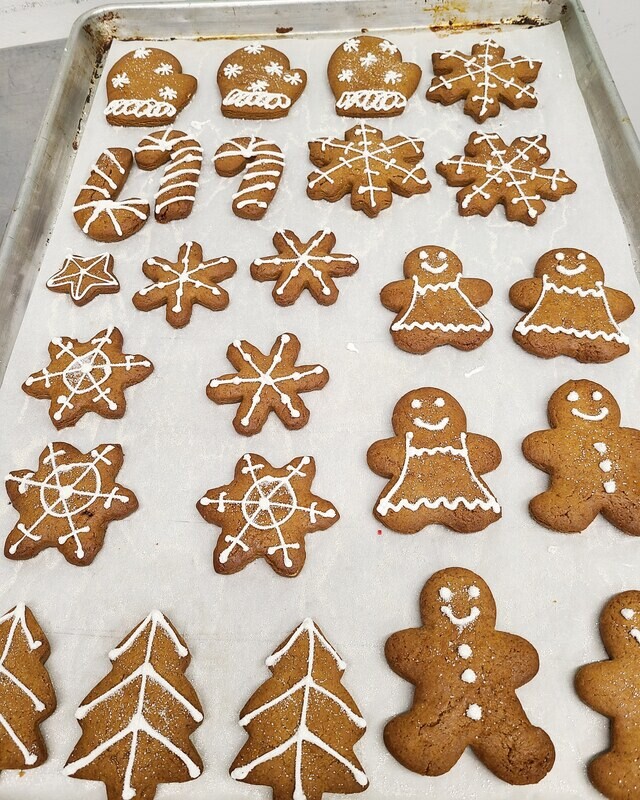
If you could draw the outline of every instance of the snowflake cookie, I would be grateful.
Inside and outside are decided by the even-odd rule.
[[[69,563],[79,566],[89,565],[102,547],[108,524],[112,521],[125,518],[138,508],[137,498],[132,491],[116,483],[116,479],[125,458],[121,445],[101,444],[86,454],[63,442],[51,442],[41,453],[36,471],[22,470],[11,472],[4,481],[10,501],[20,515],[20,519],[6,539],[4,551],[8,559],[29,559],[49,547],[56,547]]]
[[[517,785],[535,784],[544,778],[555,762],[554,745],[545,731],[531,724],[515,691],[535,678],[539,665],[538,654],[531,644],[519,636],[496,630],[496,605],[490,589],[480,576],[466,569],[453,567],[436,572],[426,583],[420,595],[421,627],[395,632],[386,642],[385,655],[390,667],[399,675],[416,686],[411,709],[387,722],[384,731],[384,741],[387,748],[402,765],[418,774],[433,777],[446,773],[455,765],[467,747],[501,780]]]
[[[198,304],[217,312],[227,307],[229,302],[229,294],[217,283],[232,276],[236,270],[236,262],[226,256],[204,261],[201,245],[194,242],[188,242],[181,245],[176,262],[159,257],[153,257],[146,260],[142,267],[144,274],[154,282],[145,287],[134,295],[133,303],[138,310],[147,311],[166,305],[166,321],[175,328],[185,327],[190,320],[194,304]]]
[[[404,61],[398,47],[386,39],[367,35],[362,35],[350,39],[338,46],[332,55],[327,68],[329,82],[335,98],[335,110],[338,115],[350,117],[388,117],[400,115],[406,107],[408,99],[414,94],[421,77],[421,70],[418,65]]]
[[[433,53],[432,60],[435,77],[427,91],[427,99],[447,106],[464,99],[464,113],[472,117],[478,124],[501,113],[500,103],[504,102],[510,109],[531,108],[537,106],[537,97],[532,83],[537,78],[542,62],[517,56],[512,59],[505,57],[505,49],[492,40],[488,39],[472,46],[471,55],[455,50]]]
[[[324,229],[316,232],[312,238],[304,242],[291,230],[280,230],[273,236],[273,243],[279,255],[255,259],[251,265],[251,276],[258,281],[275,281],[272,297],[279,306],[292,306],[306,288],[320,305],[334,304],[338,297],[338,290],[333,279],[354,274],[359,265],[357,259],[352,255],[331,253],[336,243],[336,237],[331,231]]]
[[[353,748],[365,732],[366,724],[354,700],[342,684],[342,674],[346,668],[345,663],[312,619],[307,617],[265,661],[273,675],[258,688],[241,711],[240,723],[247,731],[248,737],[229,770],[232,778],[249,784],[270,786],[277,800],[321,800],[325,793],[350,794],[365,791],[369,782]]]
[[[629,339],[621,330],[618,323],[630,317],[634,310],[634,304],[630,297],[622,291],[606,287],[604,272],[598,260],[584,251],[572,248],[549,250],[537,262],[533,277],[518,281],[510,290],[510,301],[519,310],[527,312],[515,326],[512,337],[527,352],[545,358],[566,354],[581,362],[596,363],[608,362],[629,352]]]
[[[541,167],[549,160],[551,154],[546,144],[546,136],[518,137],[508,146],[497,133],[471,133],[464,154],[447,159],[437,164],[436,169],[445,179],[450,186],[462,187],[456,196],[460,215],[467,216],[478,214],[486,217],[499,203],[504,206],[507,219],[535,226],[539,216],[546,210],[544,200],[556,201],[564,195],[574,193],[578,185],[562,170]]]
[[[183,73],[180,61],[169,52],[155,48],[140,47],[123,56],[113,65],[108,74],[106,84],[108,104],[104,112],[109,124],[121,126],[153,126],[172,123],[179,112],[190,102],[197,88],[196,77]]]
[[[415,533],[430,524],[440,524],[462,533],[476,532],[501,518],[501,507],[481,476],[497,468],[501,460],[500,448],[491,438],[468,432],[465,413],[457,401],[450,395],[437,388],[422,388],[407,393],[395,405],[392,420],[395,437],[374,442],[368,450],[367,459],[370,469],[381,476],[389,479],[374,507],[374,516],[382,523],[398,533]]]
[[[72,255],[65,258],[62,267],[48,279],[46,285],[52,291],[59,293],[67,293],[75,304],[79,306],[85,305],[100,294],[109,294],[119,292],[120,284],[113,273],[114,259],[109,253],[103,253],[96,256],[86,258],[78,255]]]
[[[56,707],[56,696],[48,673],[44,665],[50,654],[49,642],[29,608],[21,603],[0,617],[0,770],[12,769],[20,771],[38,766],[47,760],[47,748],[39,728],[40,724],[52,714]]]
[[[488,318],[477,308],[488,302],[492,295],[492,286],[482,279],[462,277],[462,263],[453,252],[437,246],[424,246],[415,249],[408,254],[404,262],[404,279],[385,285],[380,294],[382,304],[391,311],[397,312],[390,329],[393,340],[397,347],[408,352],[423,354],[438,346],[451,345],[461,350],[470,350],[479,346],[492,335],[493,330]]]
[[[229,54],[221,63],[217,73],[217,81],[222,99],[221,110],[225,117],[245,119],[273,119],[287,116],[291,108],[305,89],[307,78],[306,72],[301,69],[292,69],[288,57],[277,49],[262,44],[250,44]]]
[[[522,445],[524,455],[533,465],[549,474],[549,488],[533,498],[529,505],[531,515],[542,525],[556,531],[570,533],[584,531],[600,513],[612,524],[624,532],[636,536],[640,535],[640,430],[620,427],[621,414],[618,404],[610,392],[602,386],[590,380],[570,380],[558,388],[550,398],[548,405],[549,430],[535,432],[526,437]]]
[[[104,782],[109,800],[154,800],[159,783],[185,782],[197,778],[203,770],[202,760],[189,737],[203,720],[202,708],[195,690],[184,674],[190,662],[190,653],[183,639],[169,620],[160,611],[154,610],[108,654],[112,662],[111,672],[89,692],[75,714],[83,731],[64,768],[64,773],[71,777]]]
[[[60,429],[74,424],[85,414],[92,411],[104,417],[113,419],[123,417],[126,407],[124,390],[148,377],[153,370],[153,365],[145,356],[122,354],[123,338],[118,328],[110,327],[99,332],[86,343],[68,337],[54,338],[48,346],[50,363],[43,369],[29,376],[22,386],[25,393],[36,398],[50,400],[49,415],[56,428]]]
[[[296,364],[300,349],[300,342],[294,334],[284,333],[277,338],[268,355],[264,354],[249,342],[236,340],[227,348],[227,358],[238,372],[211,380],[207,387],[207,396],[217,404],[240,403],[233,422],[235,430],[242,435],[252,435],[260,431],[271,411],[275,412],[287,429],[296,430],[308,423],[310,412],[298,395],[303,392],[313,391],[323,388],[329,379],[329,372],[322,365],[310,365],[300,366]]]
[[[307,195],[312,199],[336,202],[350,192],[352,209],[363,211],[368,217],[374,217],[392,204],[392,192],[405,197],[428,192],[431,186],[424,169],[417,165],[423,158],[423,142],[413,137],[397,136],[385,140],[381,131],[363,122],[346,131],[344,139],[325,137],[309,142],[310,160],[319,169],[308,175]]]

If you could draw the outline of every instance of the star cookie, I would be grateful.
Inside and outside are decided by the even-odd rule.
[[[103,253],[96,256],[86,258],[76,255],[68,256],[59,270],[49,278],[46,284],[51,291],[69,294],[73,302],[79,306],[87,304],[99,294],[109,294],[119,292],[120,284],[113,273],[114,261],[113,257],[107,253]]]

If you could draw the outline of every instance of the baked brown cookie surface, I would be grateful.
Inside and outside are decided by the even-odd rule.
[[[587,363],[600,363],[610,361],[629,352],[629,340],[618,325],[635,311],[632,299],[624,292],[606,287],[604,272],[598,260],[587,252],[572,248],[548,250],[537,262],[533,278],[521,280],[512,286],[509,296],[512,304],[521,311],[527,312],[515,326],[512,337],[527,352],[545,358],[566,355]]]
[[[114,258],[108,253],[103,253],[92,257],[84,257],[77,255],[72,255],[65,258],[62,267],[48,279],[46,285],[53,292],[69,294],[72,301],[79,306],[83,306],[99,295],[119,292],[120,285],[113,272],[114,264]]]
[[[640,708],[638,702],[638,687],[640,683],[640,591],[631,590],[619,593],[609,600],[600,615],[600,631],[609,659],[584,666],[577,671],[575,682],[576,690],[581,699],[595,711],[611,719],[611,739],[609,749],[595,757],[588,765],[588,774],[591,782],[609,800],[631,800],[640,796]]]
[[[537,783],[550,771],[555,759],[554,746],[545,731],[531,724],[516,694],[516,689],[531,681],[538,671],[538,654],[530,643],[518,636],[496,630],[496,607],[490,589],[481,577],[467,569],[452,567],[435,573],[426,583],[420,595],[421,627],[396,632],[386,641],[385,654],[389,665],[396,673],[416,686],[411,709],[387,722],[384,731],[384,742],[391,754],[405,767],[419,774],[432,777],[444,774],[453,768],[467,747],[499,778],[511,784],[522,785]]]
[[[69,563],[79,566],[89,565],[102,547],[108,524],[112,521],[125,518],[139,508],[135,493],[115,482],[123,463],[124,455],[121,445],[102,444],[85,454],[64,442],[51,442],[41,452],[37,469],[12,471],[4,480],[10,501],[21,517],[7,537],[4,550],[6,557],[12,559],[29,559],[49,547],[56,547]]]
[[[374,506],[374,516],[383,524],[399,533],[414,534],[430,524],[442,524],[458,532],[467,533],[480,531],[501,517],[501,508],[487,485],[480,476],[497,468],[501,460],[500,448],[491,438],[468,432],[465,413],[459,404],[451,395],[436,388],[422,388],[406,393],[395,405],[392,420],[394,434],[393,438],[376,441],[368,448],[367,461],[372,472],[389,479]]]
[[[388,309],[397,313],[390,329],[393,340],[397,347],[408,352],[423,354],[438,346],[451,345],[461,350],[470,350],[478,347],[492,335],[493,330],[490,322],[478,307],[487,303],[492,295],[492,286],[482,279],[462,277],[462,262],[452,251],[436,246],[424,246],[412,250],[405,259],[403,267],[405,279],[387,284],[380,292],[381,303]]]
[[[434,76],[426,95],[427,99],[445,105],[450,105],[464,99],[464,113],[480,123],[499,114],[503,102],[511,109],[532,108],[537,105],[536,93],[532,83],[537,78],[542,62],[519,56],[512,58],[505,57],[505,49],[490,38],[473,45],[470,55],[454,50],[433,53],[432,57]]]
[[[541,524],[558,532],[571,533],[584,531],[599,514],[625,533],[640,535],[640,430],[620,426],[621,416],[619,406],[612,394],[598,383],[585,379],[567,381],[554,392],[548,403],[549,430],[535,432],[526,437],[522,445],[523,454],[533,465],[549,474],[549,488],[529,501],[530,514]]]

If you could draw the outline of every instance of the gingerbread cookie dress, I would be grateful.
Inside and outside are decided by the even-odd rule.
[[[415,533],[430,524],[442,524],[454,530],[467,533],[481,530],[501,517],[501,508],[487,485],[479,476],[496,468],[502,459],[497,443],[487,437],[467,432],[465,412],[452,396],[436,388],[423,388],[406,393],[396,404],[392,419],[395,437],[373,443],[367,453],[368,466],[378,474],[389,479],[374,508],[375,517],[391,529],[403,533]]]

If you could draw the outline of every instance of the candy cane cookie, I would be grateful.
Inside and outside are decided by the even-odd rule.
[[[111,148],[103,151],[92,168],[87,183],[83,185],[77,197],[72,211],[77,224],[90,238],[103,242],[115,242],[124,240],[137,232],[147,221],[150,211],[149,203],[137,197],[119,201],[117,199],[125,184],[133,163],[133,154],[128,148]]]
[[[219,147],[213,159],[217,173],[224,177],[232,177],[247,169],[239,188],[232,198],[232,209],[236,216],[246,219],[257,220],[262,218],[275,195],[284,169],[284,157],[280,148],[273,142],[254,136],[229,139]]]
[[[198,187],[202,160],[202,148],[197,140],[182,131],[168,127],[149,134],[142,139],[136,148],[135,157],[136,164],[143,170],[154,170],[166,164],[159,190],[154,196],[155,203],[154,212],[156,221],[163,223],[188,217],[192,210],[196,192]]]

